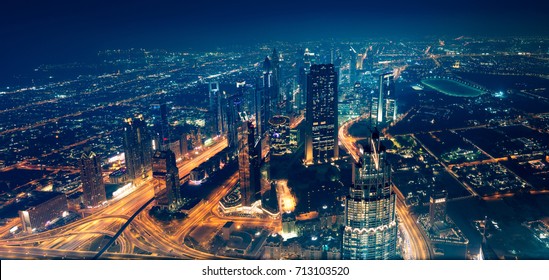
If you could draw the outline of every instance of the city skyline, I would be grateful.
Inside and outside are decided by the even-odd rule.
[[[347,40],[373,38],[394,38],[425,36],[527,36],[548,35],[546,27],[549,22],[544,12],[549,8],[547,2],[528,0],[517,5],[500,5],[497,0],[446,2],[425,0],[419,1],[394,1],[388,6],[379,1],[346,0],[335,5],[311,0],[293,2],[284,0],[266,9],[250,0],[239,0],[230,4],[216,1],[202,2],[163,0],[152,5],[147,1],[96,1],[88,3],[76,3],[64,0],[47,2],[31,1],[5,3],[1,16],[0,33],[8,44],[1,46],[0,58],[18,73],[49,63],[65,63],[86,59],[93,59],[99,51],[106,49],[131,48],[158,48],[173,51],[212,51],[219,47],[245,45],[280,40],[300,41],[334,38]],[[329,24],[320,18],[331,18]],[[9,75],[10,72],[1,71],[2,75]],[[247,15],[236,18],[236,14]]]
[[[45,4],[32,1],[7,4],[0,14],[0,37],[8,43],[1,46],[0,95],[0,259],[76,259],[405,260],[468,260],[549,259],[549,42],[547,4],[527,0],[512,7],[492,0],[477,2],[470,0],[450,3],[430,0],[385,2],[349,0],[337,2],[283,0],[266,5],[247,0],[192,2],[164,0],[153,4],[148,1],[79,3],[60,0]]]

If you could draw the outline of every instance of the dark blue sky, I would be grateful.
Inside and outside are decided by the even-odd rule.
[[[527,0],[505,2],[493,0],[436,1],[432,0],[384,0],[376,1],[343,0],[323,1],[303,0],[256,1],[244,0],[220,1],[207,0],[192,2],[187,0],[125,1],[53,0],[47,1],[19,0],[0,3],[0,59],[5,66],[72,61],[84,56],[94,55],[98,50],[109,48],[143,47],[182,50],[189,48],[208,49],[228,44],[285,40],[315,39],[331,37],[340,38],[361,38],[385,36],[390,37],[421,35],[547,35],[549,23],[549,1]]]

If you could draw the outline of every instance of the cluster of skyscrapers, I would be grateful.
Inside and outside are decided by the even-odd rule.
[[[124,181],[129,181],[133,184],[137,184],[152,176],[158,183],[155,192],[156,198],[162,197],[158,204],[175,211],[182,206],[179,172],[176,163],[176,155],[170,148],[168,113],[166,103],[161,102],[151,105],[152,113],[151,126],[148,126],[143,114],[136,114],[132,117],[124,119],[123,130],[123,144],[125,160]],[[83,190],[83,204],[87,207],[96,207],[106,201],[105,186],[102,173],[101,158],[93,152],[86,148],[79,160],[79,165]]]
[[[278,216],[278,204],[275,184],[269,179],[269,160],[271,155],[280,156],[290,152],[292,121],[301,117],[305,121],[300,124],[301,135],[298,145],[304,148],[303,163],[307,166],[334,162],[339,159],[338,126],[338,104],[341,76],[341,55],[337,55],[332,64],[316,64],[316,55],[306,49],[297,64],[297,87],[293,90],[283,90],[281,56],[275,48],[271,57],[265,57],[261,73],[250,84],[243,81],[236,83],[236,91],[228,93],[222,90],[218,82],[208,82],[208,107],[205,130],[209,137],[227,137],[229,149],[238,157],[239,177],[238,189],[228,195],[238,200],[223,199],[221,208],[239,211],[245,211],[269,201],[264,207],[270,215]],[[396,119],[396,108],[394,78],[393,73],[385,73],[379,76],[379,93],[370,99],[370,114],[372,133],[367,146],[363,147],[360,161],[353,164],[353,182],[346,198],[343,234],[342,259],[396,259],[397,229],[395,195],[392,191],[391,169],[386,160],[386,152],[376,126]],[[151,177],[159,181],[155,193],[160,205],[164,205],[171,211],[177,211],[183,204],[180,189],[179,173],[176,163],[176,155],[170,149],[170,127],[168,121],[168,111],[165,103],[152,104],[151,126],[147,127],[144,117],[139,114],[124,120],[123,139],[127,177],[134,182]],[[106,200],[100,158],[91,151],[86,151],[79,160],[84,193],[84,202],[87,206],[96,207]],[[357,53],[351,48],[350,72],[351,81],[358,76]]]
[[[212,120],[223,120],[217,123],[218,127],[226,128],[226,133],[229,145],[238,156],[239,174],[239,190],[240,202],[235,205],[234,201],[223,205],[222,209],[250,212],[251,207],[261,205],[262,197],[267,192],[271,195],[269,179],[269,160],[271,153],[278,155],[284,154],[288,149],[290,139],[289,134],[290,119],[280,114],[284,111],[285,99],[280,88],[280,80],[281,71],[279,55],[275,48],[271,57],[266,57],[263,63],[262,72],[254,82],[255,87],[243,81],[236,84],[236,92],[232,94],[217,94],[213,93],[218,87],[217,83],[210,83],[210,104],[221,104],[211,106],[210,114]],[[272,211],[268,214],[278,215]],[[273,209],[278,207],[269,207]]]

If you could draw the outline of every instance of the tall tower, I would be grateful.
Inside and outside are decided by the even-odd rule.
[[[269,122],[271,129],[269,133],[269,143],[270,151],[272,155],[278,156],[286,154],[289,150],[290,140],[290,118],[285,116],[277,115],[278,116],[273,116]]]
[[[282,88],[281,83],[282,85],[281,74],[282,76],[281,69],[280,56],[278,52],[275,47],[271,56],[272,81],[271,100],[271,117],[280,113],[280,105],[284,98],[282,94]]]
[[[181,136],[180,143],[180,148],[182,156],[182,158],[186,158],[189,151],[188,150],[188,135],[187,133],[183,133]]]
[[[219,84],[218,82],[209,82],[209,103],[208,114],[209,116],[207,125],[209,126],[210,134],[209,136],[212,137],[225,133],[224,125],[224,114],[223,97],[220,91]]]
[[[352,260],[383,260],[396,258],[397,231],[396,208],[396,195],[392,192],[391,171],[390,166],[386,160],[385,148],[380,141],[379,133],[376,129],[371,136],[369,146],[365,147],[360,162],[353,164],[353,183],[346,198],[345,213],[345,226],[343,232],[342,258]]]
[[[258,127],[258,131],[260,135],[268,131],[269,127],[268,121],[272,115],[272,111],[276,109],[275,108],[276,101],[273,99],[275,94],[273,92],[275,91],[273,74],[271,61],[267,56],[263,63],[263,72],[257,95],[259,107],[259,116],[260,118],[256,120],[259,122]]]
[[[106,201],[106,197],[105,186],[103,181],[101,165],[101,158],[94,153],[89,150],[90,149],[85,149],[82,155],[78,161],[80,170],[80,176],[82,183],[84,203],[87,206],[94,207],[99,206],[102,202]]]
[[[307,76],[309,73],[311,65],[316,62],[316,57],[315,53],[309,52],[311,51],[307,48],[304,50],[300,50],[298,53],[298,59],[296,63],[298,68],[297,81],[299,85],[299,90],[298,95],[295,102],[296,104],[296,108],[299,112],[306,106],[307,100]]]
[[[247,118],[246,112],[244,110],[244,97],[238,93],[235,94],[227,98],[227,130],[228,146],[232,148],[238,147],[239,136],[238,135],[238,128],[240,127],[243,118]]]
[[[379,92],[378,96],[372,99],[371,108],[371,117],[374,121],[373,127],[386,121],[393,121],[396,117],[396,109],[395,90],[394,75],[392,72],[388,72],[379,76]]]
[[[261,152],[260,137],[255,137],[255,127],[251,121],[243,121],[238,130],[239,139],[238,154],[240,188],[243,206],[251,206],[256,201],[261,198]]]
[[[430,223],[432,225],[437,222],[446,221],[446,211],[447,191],[440,189],[435,189],[430,197],[429,211]]]
[[[335,70],[337,74],[338,80],[338,85],[341,85],[342,83],[342,77],[344,76],[342,72],[342,58],[340,53],[338,49],[335,54],[334,60],[333,65],[334,63]]]
[[[318,162],[327,162],[330,160],[338,158],[339,154],[338,141],[338,93],[337,76],[333,64],[320,64],[311,66],[307,84],[306,130],[305,155],[304,160],[306,164],[310,164]]]
[[[174,211],[178,209],[182,206],[182,201],[180,189],[179,178],[179,172],[178,168],[176,164],[175,154],[170,150],[164,151],[156,151],[153,156],[152,160],[153,164],[153,177],[161,181],[159,182],[165,185],[168,201],[168,206],[169,210]],[[159,193],[157,192],[155,195]]]
[[[134,180],[135,179],[148,177],[152,167],[151,163],[152,153],[152,141],[148,131],[144,118],[141,114],[137,114],[132,118],[126,118],[124,121],[124,141],[123,143],[125,155],[125,160],[127,173],[130,179]]]
[[[350,76],[350,80],[351,86],[357,79],[357,53],[355,49],[351,46],[350,45],[349,53],[350,61],[349,59]]]
[[[153,146],[153,150],[168,150],[170,138],[169,131],[168,110],[165,102],[159,102],[151,105],[152,113],[152,119],[153,129],[152,134]]]

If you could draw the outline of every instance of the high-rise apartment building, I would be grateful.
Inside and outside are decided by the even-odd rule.
[[[153,156],[152,160],[153,164],[153,177],[159,180],[161,185],[165,185],[168,207],[172,211],[179,209],[182,205],[182,200],[179,181],[179,171],[176,162],[175,154],[170,150],[164,151],[156,151]],[[161,192],[157,192],[157,194]]]
[[[332,64],[311,65],[310,72],[307,77],[307,102],[306,111],[305,156],[304,160],[306,164],[310,164],[330,161],[339,157],[338,138],[338,94],[337,75]]]
[[[379,76],[379,90],[378,95],[372,98],[371,107],[371,117],[373,122],[373,126],[377,126],[384,122],[391,122],[396,119],[397,111],[397,104],[395,98],[395,89],[394,74],[390,72],[383,74]]]
[[[105,185],[103,181],[101,162],[101,158],[93,152],[86,148],[82,155],[79,159],[78,162],[80,170],[80,176],[82,184],[83,194],[83,204],[89,207],[96,207],[106,201]]]
[[[259,137],[255,137],[255,127],[251,121],[244,121],[238,129],[239,142],[238,147],[239,179],[240,185],[241,201],[243,206],[251,206],[253,203],[261,198],[261,147]]]
[[[151,164],[152,152],[152,141],[148,131],[146,123],[143,116],[140,113],[131,118],[126,118],[124,121],[124,139],[123,143],[125,155],[126,168],[128,176],[131,180],[148,177],[152,168]]]
[[[152,114],[151,115],[152,129],[151,133],[153,142],[152,141],[153,150],[164,150],[168,149],[169,145],[170,137],[169,132],[168,109],[166,103],[160,102],[151,105]]]

